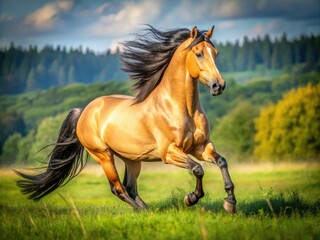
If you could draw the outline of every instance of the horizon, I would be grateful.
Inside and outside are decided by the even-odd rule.
[[[101,55],[105,54],[109,52],[112,54],[116,54],[118,48],[114,49],[108,48],[104,50],[96,50],[92,48],[88,47],[84,47],[83,45],[77,45],[79,46],[74,45],[70,46],[57,44],[56,45],[52,44],[36,45],[38,44],[23,45],[19,45],[12,41],[9,45],[3,46],[0,45],[0,50],[4,50],[7,51],[13,46],[20,49],[24,50],[28,50],[31,48],[36,48],[38,53],[39,52],[46,48],[52,48],[53,50],[57,50],[58,48],[65,49],[66,52],[69,53],[73,50],[79,51],[80,52],[84,54],[88,52],[93,53],[97,55]],[[277,36],[273,38],[270,37],[270,35],[266,34],[262,36],[259,35],[255,37],[249,38],[248,37],[249,43],[251,43],[259,40],[263,41],[266,37],[267,35],[269,38],[271,43],[274,43],[281,40],[286,33],[284,32],[281,36]],[[316,34],[310,33],[312,34],[304,34],[302,33],[301,35],[290,38],[286,37],[288,43],[289,42],[293,42],[297,40],[299,40],[304,37],[308,38],[315,37],[320,37],[320,33]],[[243,36],[241,40],[237,39],[236,38],[234,42],[228,41],[224,42],[220,42],[212,41],[217,45],[224,45],[231,44],[232,46],[236,46],[237,42],[241,47],[243,43],[243,39],[247,37],[248,36]],[[121,48],[122,47],[118,46],[120,50],[121,52]]]

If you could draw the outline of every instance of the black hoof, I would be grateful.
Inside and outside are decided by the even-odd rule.
[[[186,195],[184,199],[185,204],[188,206],[192,206],[196,204],[199,200],[200,199],[196,197],[194,193],[190,193]]]

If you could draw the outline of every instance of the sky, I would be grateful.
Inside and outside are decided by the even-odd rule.
[[[241,41],[245,35],[252,39],[267,34],[272,38],[281,37],[285,32],[288,38],[296,38],[302,34],[311,35],[320,35],[320,0],[122,0],[110,0],[106,1],[98,0],[0,0],[0,47],[9,46],[11,41],[20,46],[38,45],[40,48],[46,45],[76,47],[89,48],[98,52],[103,52],[109,49],[115,49],[122,41],[134,38],[134,33],[144,28],[144,24],[150,24],[161,30],[167,30],[181,27],[190,29],[195,26],[202,30],[206,30],[215,25],[214,41],[225,43],[230,42]]]

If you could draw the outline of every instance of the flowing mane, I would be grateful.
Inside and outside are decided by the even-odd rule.
[[[134,81],[133,88],[137,93],[135,99],[135,103],[139,103],[145,100],[148,96],[156,87],[160,82],[165,71],[175,51],[183,42],[189,38],[190,34],[190,30],[185,28],[177,29],[169,31],[160,31],[149,25],[141,34],[136,34],[136,40],[123,42],[123,51],[120,55],[120,59],[124,65],[123,70],[129,73],[130,78]]]

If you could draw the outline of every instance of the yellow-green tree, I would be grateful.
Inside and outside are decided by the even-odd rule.
[[[256,157],[260,159],[282,160],[280,159],[290,160],[301,159],[299,160],[312,159],[320,159],[320,84],[314,85],[309,84],[305,87],[298,88],[297,90],[293,90],[284,95],[282,99],[277,104],[273,104],[261,110],[259,116],[255,122],[256,131],[255,140],[257,144],[254,152]]]

